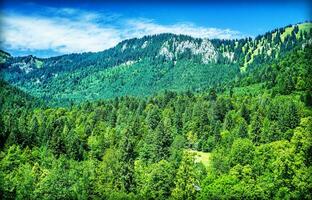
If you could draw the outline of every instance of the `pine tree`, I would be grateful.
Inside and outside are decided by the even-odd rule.
[[[181,200],[190,200],[195,199],[196,195],[196,188],[199,187],[198,184],[197,176],[196,171],[194,164],[194,157],[188,153],[184,153],[181,164],[180,165],[177,172],[174,191],[173,189],[172,194],[172,195],[174,199]]]
[[[283,107],[280,108],[279,113],[278,120],[279,126],[282,132],[284,132],[288,130],[288,129],[292,129],[296,127],[299,124],[300,120],[297,107],[294,102],[289,102],[291,103],[288,103]]]
[[[255,113],[254,119],[252,120],[251,125],[252,129],[251,130],[251,137],[253,142],[257,144],[260,142],[261,133],[262,123],[262,117],[260,113]]]
[[[171,135],[170,132],[166,131],[164,128],[163,123],[160,123],[156,129],[155,132],[155,141],[156,145],[157,155],[156,161],[160,161],[161,159],[165,159],[169,157],[170,156],[169,151],[172,141],[173,140]]]
[[[125,191],[129,192],[133,190],[135,186],[134,177],[134,161],[136,156],[135,155],[135,150],[134,152],[135,144],[134,133],[131,127],[127,127],[123,132],[123,135],[122,140],[120,144],[121,154],[121,158],[122,166],[120,171],[121,179],[122,184]]]
[[[243,103],[240,110],[240,115],[245,119],[248,124],[250,120],[250,111],[249,110],[245,104],[246,103]]]

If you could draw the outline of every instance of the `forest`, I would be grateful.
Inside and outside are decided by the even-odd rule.
[[[312,164],[312,45],[307,45],[302,48],[294,48],[279,58],[255,67],[237,78],[219,83],[200,91],[189,90],[181,91],[165,90],[146,97],[126,96],[116,97],[104,100],[87,101],[66,106],[49,106],[41,99],[17,88],[1,79],[0,102],[0,199],[7,199],[182,199],[312,199]]]

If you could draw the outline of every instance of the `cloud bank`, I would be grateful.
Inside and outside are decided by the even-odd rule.
[[[163,33],[183,34],[203,38],[211,38],[230,39],[244,37],[240,32],[227,29],[220,29],[208,27],[197,26],[191,23],[182,23],[167,25],[160,24],[148,19],[126,19],[114,14],[108,14],[96,12],[89,12],[82,10],[67,8],[56,10],[52,8],[45,8],[44,12],[39,12],[35,14],[29,15],[14,12],[2,13],[2,19],[1,24],[2,32],[0,41],[2,49],[17,52],[21,52],[52,51],[58,54],[101,51],[114,46],[119,42],[125,39]]]

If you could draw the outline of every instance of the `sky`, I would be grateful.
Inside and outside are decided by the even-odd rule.
[[[147,2],[130,0],[126,1],[118,0],[105,1],[93,0],[86,1],[78,0],[74,1],[56,0],[52,1],[46,0],[42,1],[36,0],[29,1],[5,0],[0,5],[0,48],[15,56],[34,55],[38,57],[48,57],[71,53],[92,52],[101,51],[113,47],[123,40],[146,35],[165,33],[183,34],[203,38],[236,39],[247,37],[254,37],[265,32],[288,25],[311,20],[311,2],[302,0],[266,1],[211,1],[189,0],[175,1],[153,0]]]

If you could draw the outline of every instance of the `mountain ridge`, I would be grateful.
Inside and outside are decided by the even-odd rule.
[[[263,38],[269,38],[274,41],[276,34],[280,31],[280,41],[284,42],[286,38],[290,35],[293,29],[298,28],[296,32],[296,37],[303,33],[311,34],[311,22],[304,22],[286,26],[282,28],[276,29],[272,31],[267,32],[252,39],[253,38],[248,37],[240,39],[219,39],[197,38],[186,35],[181,34],[165,33],[144,36],[140,38],[133,38],[124,40],[120,42],[115,46],[111,48],[102,51],[96,52],[87,52],[66,54],[47,58],[40,58],[32,55],[24,56],[19,56],[16,58],[23,58],[32,57],[39,60],[44,61],[50,59],[61,59],[65,57],[72,56],[87,56],[92,55],[106,56],[106,52],[113,53],[110,51],[114,49],[119,50],[123,53],[126,53],[125,50],[133,49],[137,49],[137,47],[141,47],[141,49],[145,49],[148,45],[148,43],[152,43],[156,40],[160,40],[161,45],[161,49],[158,49],[159,56],[163,56],[169,59],[173,59],[174,53],[176,54],[178,52],[169,52],[169,48],[179,51],[183,53],[187,49],[194,50],[193,54],[199,54],[194,47],[203,47],[197,45],[203,43],[213,49],[220,49],[225,50],[222,55],[232,61],[235,53],[228,50],[234,41],[235,48],[241,45],[237,44],[241,41],[245,41],[253,43],[251,47],[255,47],[254,49],[249,51],[246,43],[241,46],[241,51],[248,54],[249,52],[256,51],[251,53],[251,57],[258,53],[260,45],[256,43],[263,42]],[[8,54],[12,58],[10,54],[2,50],[3,53]],[[206,53],[203,50],[199,53]],[[212,58],[216,61],[216,56]],[[183,43],[174,43],[179,41]],[[252,61],[252,58],[246,60],[247,60]],[[267,50],[272,52],[272,49]],[[207,60],[203,63],[208,63]],[[243,64],[245,65],[249,63],[248,62]],[[170,55],[166,54],[167,51]],[[226,44],[230,43],[230,45]]]
[[[70,54],[48,58],[38,58],[34,56],[18,57],[6,57],[4,65],[3,76],[6,81],[38,97],[42,97],[47,100],[63,99],[65,101],[81,101],[85,98],[89,100],[128,95],[149,95],[165,89],[177,91],[200,90],[214,86],[228,80],[232,80],[241,74],[251,70],[260,64],[268,63],[297,47],[303,48],[307,44],[312,43],[311,34],[311,22],[288,26],[268,32],[253,39],[249,38],[230,40],[206,39],[168,33],[125,40],[121,42],[114,47],[100,52],[92,53]],[[51,87],[55,91],[50,91]]]

